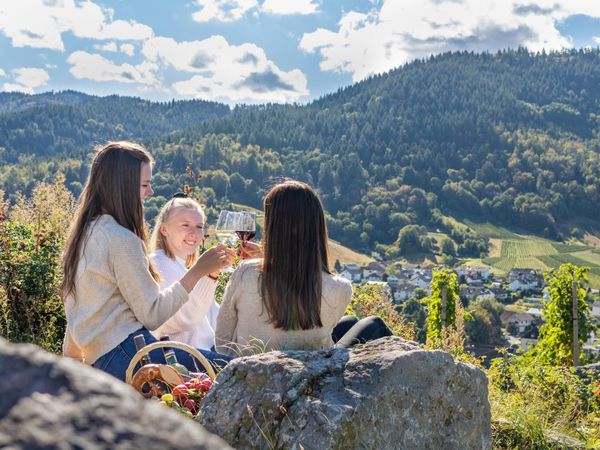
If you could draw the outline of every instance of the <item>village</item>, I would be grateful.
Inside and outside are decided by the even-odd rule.
[[[502,333],[506,340],[506,346],[513,351],[527,351],[538,342],[539,331],[545,320],[542,313],[543,304],[551,299],[542,273],[533,269],[520,268],[510,270],[506,277],[495,275],[487,266],[467,266],[463,265],[452,269],[458,276],[460,301],[465,307],[480,297],[494,298],[505,307],[501,315]],[[420,299],[430,294],[430,284],[435,266],[423,266],[416,264],[403,264],[390,270],[387,263],[382,261],[374,261],[365,266],[352,263],[346,264],[341,267],[340,275],[354,283],[380,285],[394,304],[398,307],[408,300],[414,298]],[[588,289],[588,298],[591,320],[596,327],[600,327],[600,303],[597,290]],[[600,336],[593,330],[583,349],[590,359],[597,360],[600,356]],[[475,349],[478,354],[486,353],[481,349]],[[596,297],[595,301],[589,300]]]

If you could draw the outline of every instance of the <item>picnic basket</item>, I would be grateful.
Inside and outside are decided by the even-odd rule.
[[[141,360],[143,356],[154,350],[165,348],[176,348],[186,352],[198,361],[212,381],[215,379],[216,375],[211,363],[203,356],[201,352],[187,344],[176,341],[158,341],[147,345],[141,349],[135,354],[126,370],[126,383],[131,385],[138,389],[140,382],[139,378],[141,377],[148,382],[157,379],[171,386],[175,386],[184,382],[182,375],[169,365],[163,364],[150,364],[142,367],[134,373],[134,369]]]

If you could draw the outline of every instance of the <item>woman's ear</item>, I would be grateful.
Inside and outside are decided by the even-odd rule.
[[[164,223],[160,225],[159,230],[162,236],[166,237],[167,235],[167,229]]]

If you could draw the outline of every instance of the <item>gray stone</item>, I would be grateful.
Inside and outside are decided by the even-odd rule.
[[[473,366],[454,361],[446,352],[420,350],[417,345],[393,336],[358,346],[351,350],[338,349],[315,352],[275,352],[235,359],[217,376],[218,385],[211,390],[202,407],[201,421],[208,430],[218,434],[236,448],[319,449],[491,449],[491,422],[486,375]]]
[[[0,338],[0,449],[30,449],[43,448],[72,449],[217,449],[230,448],[225,442],[209,433],[192,420],[155,402],[144,400],[141,395],[125,384],[106,374],[77,362],[48,353],[32,345],[10,344]]]

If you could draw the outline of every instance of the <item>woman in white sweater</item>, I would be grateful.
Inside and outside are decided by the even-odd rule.
[[[166,288],[183,276],[198,258],[197,250],[204,240],[206,217],[200,205],[183,194],[173,198],[164,205],[157,218],[150,242],[151,253],[150,257],[161,278],[160,287]],[[189,295],[190,300],[163,324],[151,333],[156,337],[169,336],[171,340],[183,342],[195,347],[214,351],[215,340],[214,333],[219,306],[214,300],[218,271],[201,278]]]
[[[327,231],[322,204],[313,189],[305,183],[289,180],[273,187],[266,196],[264,202],[263,258],[243,262],[234,273],[225,291],[217,320],[216,339],[218,352],[235,355],[257,347],[266,350],[282,349],[299,350],[324,349],[333,346],[348,347],[356,343],[391,335],[390,330],[379,317],[371,317],[360,320],[347,316],[340,322],[352,295],[351,283],[342,277],[331,274],[329,270],[327,248]]]
[[[234,253],[223,246],[216,247],[203,254],[186,274],[162,291],[158,283],[159,278],[146,253],[143,213],[143,199],[153,193],[151,185],[153,158],[142,146],[129,142],[111,142],[98,149],[91,164],[90,173],[79,202],[79,206],[66,243],[63,259],[64,278],[62,287],[67,323],[63,349],[65,355],[82,360],[123,380],[127,366],[135,352],[133,337],[138,334],[144,334],[147,344],[156,340],[147,329],[155,329],[161,325],[188,301],[188,295],[201,278],[232,263]],[[180,351],[178,358],[192,369],[196,367],[186,353]],[[150,354],[156,362],[165,361],[161,351]]]

